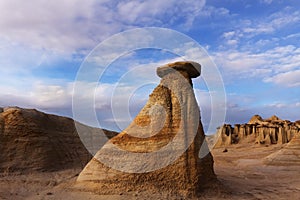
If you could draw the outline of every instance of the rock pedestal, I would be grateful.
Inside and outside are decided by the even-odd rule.
[[[207,183],[215,179],[215,175],[213,169],[213,159],[210,153],[200,160],[199,155],[199,151],[205,137],[200,119],[199,108],[194,95],[191,78],[196,77],[200,75],[200,65],[193,62],[177,62],[157,68],[157,75],[162,78],[160,83],[150,95],[147,103],[130,125],[118,135],[107,142],[97,153],[80,174],[77,180],[76,187],[86,190],[102,194],[117,194],[132,191],[147,191],[155,193],[160,192],[190,196],[196,196]]]

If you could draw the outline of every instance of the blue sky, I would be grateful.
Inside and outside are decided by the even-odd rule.
[[[51,1],[37,0],[26,1],[16,0],[2,0],[0,4],[0,106],[8,106],[33,107],[44,111],[61,115],[72,116],[72,95],[75,78],[80,66],[84,59],[94,47],[114,34],[134,28],[151,27],[160,27],[172,29],[185,34],[193,39],[203,46],[217,66],[221,73],[223,79],[227,97],[226,107],[227,111],[225,121],[229,123],[245,123],[253,114],[259,114],[265,118],[275,114],[282,118],[294,121],[300,118],[300,1],[294,0],[206,0],[187,0],[183,1],[169,0],[154,0],[150,1],[132,0],[113,1],[105,0],[89,0],[85,1],[73,0],[55,0]],[[115,71],[108,72],[103,81],[104,85],[97,90],[97,115],[105,128],[118,129],[114,123],[110,107],[111,100],[110,95],[118,76],[116,70],[121,73],[133,67],[157,66],[163,62],[172,61],[176,56],[171,53],[150,49],[144,49],[125,55],[111,65]],[[195,83],[196,94],[199,101],[203,121],[206,127],[209,122],[210,114],[210,108],[209,93],[202,79],[198,79]],[[159,79],[153,77],[153,82],[137,90],[130,100],[130,111],[133,117],[143,105],[147,99],[149,94]],[[125,120],[121,128],[129,122]],[[118,100],[123,101],[121,94]],[[89,123],[88,119],[84,122]]]

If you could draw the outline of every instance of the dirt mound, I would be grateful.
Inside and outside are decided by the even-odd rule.
[[[0,172],[4,172],[9,173],[13,172],[18,173],[22,173],[40,171],[53,171],[71,168],[82,168],[91,158],[91,156],[82,143],[77,133],[72,119],[43,113],[33,109],[23,109],[16,107],[10,107],[8,108],[0,109],[0,138]],[[97,131],[93,128],[82,125],[88,132]],[[111,132],[105,131],[109,134]]]
[[[300,133],[296,134],[295,135],[289,143],[282,149],[268,156],[264,159],[264,162],[269,165],[289,166],[296,165],[296,166],[300,166],[300,153],[299,155],[300,149]]]

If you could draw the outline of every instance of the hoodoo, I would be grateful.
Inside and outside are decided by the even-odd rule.
[[[292,122],[287,120],[283,120],[274,115],[267,119],[263,119],[258,115],[254,115],[247,124],[237,124],[233,127],[229,124],[225,124],[217,129],[219,137],[217,142],[215,146],[218,147],[225,147],[229,145],[243,142],[247,142],[265,145],[276,144],[284,144],[290,142],[294,135],[300,132],[300,125],[296,122]]]
[[[168,194],[176,194],[184,196],[197,196],[209,182],[216,179],[213,169],[213,159],[209,151],[204,158],[199,158],[199,152],[205,138],[204,132],[200,118],[200,111],[194,95],[191,78],[195,78],[199,76],[201,67],[198,63],[192,62],[176,62],[157,68],[157,74],[161,79],[160,83],[150,95],[147,103],[129,126],[118,135],[111,139],[99,150],[91,161],[86,166],[80,174],[77,180],[76,187],[86,190],[102,194],[114,194],[125,193],[129,191],[135,191],[164,192]]]

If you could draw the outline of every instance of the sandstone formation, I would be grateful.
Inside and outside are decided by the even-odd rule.
[[[76,187],[85,190],[105,194],[117,194],[132,191],[137,191],[162,192],[170,194],[176,194],[184,196],[191,196],[198,195],[201,190],[207,186],[209,182],[215,180],[215,175],[213,169],[213,158],[209,152],[204,158],[199,159],[199,152],[205,137],[200,119],[200,112],[193,91],[191,78],[200,75],[200,65],[193,62],[177,62],[157,68],[157,75],[162,78],[160,83],[149,96],[149,100],[134,120],[127,128],[104,145],[87,165],[78,177]]]
[[[296,133],[300,132],[300,124],[297,122],[291,122],[287,120],[281,120],[275,115],[267,119],[263,119],[258,115],[256,115],[251,118],[249,122],[245,124],[236,124],[233,128],[230,124],[226,124],[217,129],[219,138],[215,146],[218,147],[226,146],[232,144],[236,144],[244,141],[247,142],[252,142],[258,144],[264,144],[268,145],[273,144],[281,144],[288,143]]]
[[[300,132],[296,133],[288,144],[282,149],[268,156],[264,159],[264,162],[269,165],[282,166],[300,166],[300,153],[299,155],[300,149]]]
[[[83,168],[85,165],[91,158],[90,154],[83,145],[77,133],[72,119],[43,113],[33,109],[23,109],[16,107],[7,107],[9,108],[0,109],[0,173],[28,173],[44,171],[54,171],[72,168]],[[81,125],[88,132],[95,132],[97,129]],[[112,132],[106,131],[109,135]]]

